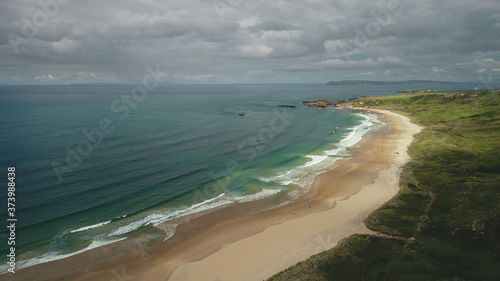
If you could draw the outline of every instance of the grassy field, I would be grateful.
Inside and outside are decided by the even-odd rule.
[[[495,90],[476,92],[464,92],[422,93],[384,97],[359,98],[352,105],[359,107],[386,109],[409,116],[413,121],[425,127],[409,148],[412,159],[403,169],[400,180],[401,189],[398,195],[370,215],[365,222],[369,228],[382,234],[377,236],[363,235],[354,235],[341,241],[337,247],[312,257],[272,277],[268,281],[319,280],[500,280],[500,90]]]

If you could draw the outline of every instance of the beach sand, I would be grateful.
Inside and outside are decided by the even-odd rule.
[[[315,254],[331,249],[342,239],[356,233],[372,234],[363,223],[368,214],[396,195],[399,189],[399,174],[401,167],[410,159],[406,151],[413,139],[412,135],[420,131],[419,127],[411,123],[407,117],[387,111],[372,111],[384,114],[391,128],[388,134],[365,142],[351,163],[343,163],[338,167],[317,177],[314,183],[314,189],[321,191],[311,204],[317,204],[318,196],[332,208],[313,213],[272,226],[259,233],[226,246],[217,252],[201,260],[180,265],[168,281],[203,280],[233,281],[238,280],[263,280]]]
[[[381,114],[379,118],[389,126],[364,135],[362,141],[349,151],[354,157],[335,162],[332,169],[316,177],[309,193],[295,201],[279,207],[263,210],[254,202],[234,205],[197,218],[178,226],[175,236],[166,241],[109,261],[99,261],[82,269],[81,264],[89,257],[96,256],[96,252],[43,264],[21,270],[16,277],[29,278],[16,280],[121,280],[216,281],[263,280],[313,255],[332,248],[342,239],[356,233],[373,233],[362,223],[368,214],[396,195],[399,189],[399,174],[402,167],[409,159],[406,149],[421,128],[411,123],[409,118],[392,112],[381,110],[369,110]]]

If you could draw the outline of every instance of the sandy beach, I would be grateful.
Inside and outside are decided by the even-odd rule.
[[[363,142],[356,153],[356,157],[347,163],[343,163],[334,169],[317,177],[313,187],[316,192],[320,191],[315,197],[310,199],[313,204],[321,203],[331,207],[327,210],[323,210],[309,214],[272,226],[257,234],[227,245],[217,252],[201,260],[180,265],[173,273],[169,281],[197,280],[217,280],[221,281],[240,280],[263,280],[313,255],[332,248],[342,239],[356,233],[373,233],[362,223],[368,214],[396,195],[399,189],[398,181],[400,169],[410,159],[406,151],[413,140],[412,136],[421,130],[418,126],[410,122],[409,118],[392,112],[381,110],[372,111],[386,116],[385,122],[390,126],[388,134],[384,136],[378,134]]]
[[[349,150],[353,157],[337,161],[329,171],[317,176],[308,194],[286,205],[261,211],[255,202],[234,205],[197,218],[178,226],[175,236],[166,241],[109,261],[100,261],[85,268],[80,267],[83,260],[95,254],[99,249],[87,254],[30,267],[17,273],[18,280],[159,280],[180,281],[193,280],[224,281],[263,280],[315,254],[332,248],[342,239],[356,233],[373,233],[362,223],[368,214],[396,195],[399,189],[399,173],[402,167],[409,159],[407,148],[421,128],[411,123],[409,118],[392,112],[381,110],[369,110],[379,114],[379,119],[388,125],[365,135],[362,141]]]

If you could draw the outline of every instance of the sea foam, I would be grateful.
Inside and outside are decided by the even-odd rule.
[[[302,189],[291,193],[291,196],[295,198],[308,191],[315,177],[319,174],[325,171],[334,163],[339,159],[347,155],[347,148],[354,146],[362,139],[363,135],[369,131],[375,123],[384,124],[378,120],[374,114],[364,114],[356,113],[356,115],[362,117],[363,121],[360,124],[350,128],[348,133],[336,144],[334,149],[325,150],[320,154],[312,154],[303,156],[309,160],[305,164],[295,167],[280,174],[272,177],[260,177],[259,180],[268,183],[275,183],[282,186],[287,186],[291,184],[298,185]]]
[[[90,245],[83,249],[70,253],[66,254],[62,254],[57,252],[48,252],[38,257],[29,259],[25,261],[19,261],[16,266],[18,270],[20,269],[44,263],[58,260],[70,257],[90,250],[120,241],[127,239],[125,237],[120,239],[108,240],[94,240]],[[6,271],[7,266],[0,266],[0,271]]]
[[[69,233],[75,233],[84,231],[95,228],[100,227],[104,225],[108,224],[112,221],[110,220],[108,221],[99,223],[92,225],[79,228],[75,230],[70,231]]]

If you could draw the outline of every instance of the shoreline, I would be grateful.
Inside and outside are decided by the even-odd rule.
[[[411,123],[407,117],[389,111],[367,110],[381,115],[388,126],[377,132],[369,131],[350,153],[355,157],[337,161],[330,170],[316,177],[309,193],[296,201],[270,209],[258,209],[266,206],[266,199],[255,202],[242,203],[222,209],[181,224],[172,238],[168,240],[109,261],[105,261],[89,266],[85,271],[75,268],[76,263],[92,256],[96,251],[78,258],[52,262],[23,269],[19,272],[40,280],[111,280],[116,272],[149,280],[244,280],[261,280],[269,277],[315,254],[333,247],[342,239],[354,233],[373,233],[362,224],[367,215],[394,196],[399,189],[398,181],[400,168],[409,158],[406,154],[406,148],[413,140],[412,135],[418,131],[418,126]],[[65,273],[51,270],[62,264],[69,270]],[[40,271],[56,273],[51,277],[46,275],[40,279]],[[255,252],[255,245],[260,245],[265,251]]]
[[[389,126],[387,135],[383,136],[383,130],[369,135],[357,149],[355,157],[350,163],[340,163],[334,168],[316,177],[313,188],[316,194],[310,201],[331,206],[330,208],[316,212],[272,226],[257,234],[228,245],[216,253],[201,260],[181,265],[176,269],[168,280],[172,281],[191,280],[241,280],[263,280],[311,256],[335,247],[339,241],[355,233],[366,234],[374,234],[362,222],[372,212],[397,194],[399,190],[399,174],[403,166],[410,158],[406,152],[413,139],[413,135],[422,129],[411,122],[408,117],[388,111],[380,110],[368,110],[385,116],[385,123]],[[265,251],[255,252],[255,245],[262,245]],[[368,173],[378,174],[374,179],[361,175]],[[232,269],[226,268],[230,263]]]

